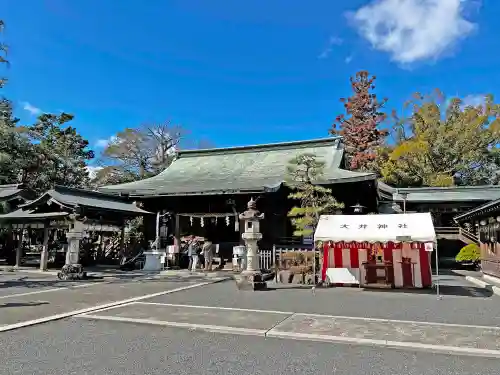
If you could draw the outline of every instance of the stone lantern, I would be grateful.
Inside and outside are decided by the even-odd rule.
[[[260,221],[264,218],[264,214],[257,211],[256,203],[252,198],[248,203],[246,211],[239,215],[240,220],[244,221],[244,233],[242,234],[242,238],[245,242],[246,248],[246,267],[241,273],[235,277],[238,289],[243,290],[260,290],[266,288],[266,282],[263,280],[259,265],[259,256],[258,241],[262,240],[262,235],[260,232]]]

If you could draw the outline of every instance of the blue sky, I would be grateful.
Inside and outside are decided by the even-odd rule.
[[[428,92],[437,87],[449,95],[455,95],[472,100],[486,93],[498,94],[500,86],[500,25],[495,14],[500,14],[500,0],[317,0],[309,2],[301,0],[105,0],[3,0],[1,17],[7,24],[3,39],[10,47],[11,68],[7,72],[10,81],[3,93],[16,103],[16,113],[25,122],[33,121],[38,111],[65,111],[76,115],[74,124],[95,148],[122,128],[169,120],[190,130],[192,137],[208,139],[218,146],[225,146],[306,139],[326,136],[331,122],[343,110],[338,98],[350,94],[348,77],[363,68],[378,76],[377,95],[389,98],[388,109],[400,109],[403,102],[415,91]]]

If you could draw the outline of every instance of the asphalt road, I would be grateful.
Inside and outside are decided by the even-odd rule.
[[[82,283],[75,283],[71,288],[56,287],[50,288],[46,286],[28,287],[29,292],[18,294],[24,287],[16,285],[4,288],[6,294],[0,297],[0,328],[10,325],[54,315],[68,313],[76,310],[85,309],[151,294],[164,292],[178,288],[185,287],[203,282],[211,281],[203,278],[194,278],[190,279],[171,277],[153,280],[137,279],[132,278],[111,280],[98,280]],[[46,283],[57,283],[53,279]]]
[[[467,282],[461,277],[448,275],[442,277],[442,299],[438,300],[433,290],[426,291],[366,290],[355,288],[331,288],[327,289],[317,288],[313,294],[310,289],[281,289],[258,292],[242,292],[237,290],[233,280],[150,299],[149,302],[190,305],[297,312],[302,313],[371,318],[403,320],[472,325],[500,326],[500,298]]]
[[[36,292],[44,290],[49,290],[57,288],[69,288],[76,287],[88,283],[88,281],[62,281],[51,275],[39,275],[31,273],[9,272],[2,272],[0,275],[0,299],[5,298],[10,295],[25,294]],[[93,280],[94,283],[104,281],[102,280]]]
[[[78,319],[69,319],[3,333],[0,337],[0,373],[8,375],[95,375],[136,375],[140,374],[155,375],[195,375],[199,374],[250,375],[292,374],[358,375],[455,375],[500,374],[500,360],[432,354],[428,353],[321,343],[205,333],[180,329]]]

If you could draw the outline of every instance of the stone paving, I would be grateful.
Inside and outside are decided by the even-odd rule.
[[[433,346],[443,346],[478,349],[497,350],[500,355],[500,329],[489,327],[431,324],[426,324],[414,322],[387,321],[379,320],[355,319],[336,317],[301,315],[293,315],[272,329],[273,332],[283,332],[323,336],[321,337],[364,339],[386,342],[409,343],[415,343]]]
[[[271,337],[294,338],[302,338],[336,342],[369,343],[377,345],[385,345],[391,343],[398,345],[420,346],[430,350],[440,350],[442,347],[492,351],[500,358],[500,328],[490,327],[453,325],[381,320],[366,318],[350,318],[285,312],[188,306],[140,302],[79,317],[89,319],[115,321],[163,326],[171,326],[225,332],[244,333]]]

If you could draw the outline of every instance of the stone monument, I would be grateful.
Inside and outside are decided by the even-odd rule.
[[[68,246],[66,254],[66,258],[65,265],[78,265],[79,263],[80,241],[83,237],[83,233],[84,231],[83,227],[83,223],[73,218],[73,222],[70,227],[70,228],[66,234],[67,242]]]
[[[238,289],[243,290],[261,290],[266,288],[266,283],[260,270],[259,263],[259,254],[258,241],[262,239],[262,235],[260,232],[260,220],[264,219],[264,214],[257,211],[256,203],[252,198],[248,203],[246,211],[239,215],[240,220],[244,221],[244,233],[242,234],[242,238],[245,242],[246,248],[246,267],[241,273],[235,276],[235,278]]]

